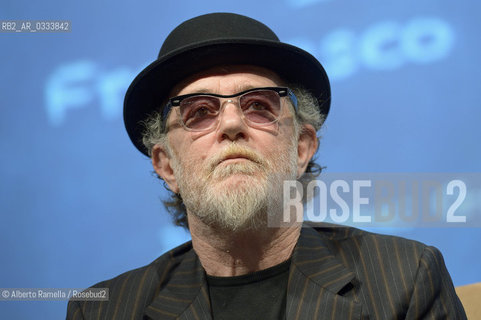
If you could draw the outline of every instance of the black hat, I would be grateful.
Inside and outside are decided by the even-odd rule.
[[[297,47],[280,42],[275,33],[265,25],[248,17],[231,13],[212,13],[193,18],[182,23],[170,33],[164,42],[159,52],[158,59],[145,68],[133,81],[129,87],[124,100],[124,122],[129,136],[138,150],[148,156],[148,152],[142,142],[142,134],[144,130],[142,123],[153,111],[160,111],[164,105],[172,88],[181,81],[194,74],[217,65],[240,64],[255,65],[267,68],[277,73],[281,78],[289,83],[300,84],[307,89],[319,100],[322,114],[327,117],[330,106],[330,87],[327,75],[320,63],[309,53]]]

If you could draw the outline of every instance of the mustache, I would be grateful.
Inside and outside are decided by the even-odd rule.
[[[215,155],[208,161],[208,168],[211,173],[215,168],[218,165],[223,161],[232,157],[240,157],[245,158],[259,165],[264,166],[268,165],[266,159],[256,151],[244,146],[239,145],[235,143],[232,143],[220,151]]]

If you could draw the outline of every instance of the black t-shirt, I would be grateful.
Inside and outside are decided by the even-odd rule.
[[[269,320],[274,320],[285,319],[286,299],[287,286],[290,263],[290,259],[282,263],[273,267],[246,275],[231,277],[221,277],[207,276],[212,310],[214,320],[256,319]]]

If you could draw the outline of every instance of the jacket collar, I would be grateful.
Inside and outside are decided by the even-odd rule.
[[[329,246],[331,241],[309,226],[305,224],[302,229],[298,243],[293,253],[288,286],[286,311],[287,319],[358,319],[361,315],[361,306],[351,298],[347,298],[340,294],[353,290],[355,275],[351,270],[347,269],[333,253]]]
[[[346,268],[333,254],[328,246],[329,240],[323,237],[311,227],[304,225],[293,255],[289,275],[286,309],[287,319],[336,319],[334,312],[339,315],[348,310],[351,319],[360,318],[361,306],[350,298],[346,298],[338,294],[341,290],[347,291],[353,288],[354,273]],[[178,266],[168,266],[172,274],[170,279],[146,309],[145,314],[152,319],[158,320],[163,319],[212,319],[210,306],[209,293],[204,270],[194,250],[190,249]]]
[[[146,309],[145,314],[152,319],[211,319],[211,314],[209,296],[207,283],[205,277],[205,272],[194,250],[192,249],[186,253],[179,266],[168,266],[165,271],[169,271],[173,272],[169,280]],[[159,270],[160,273],[165,270]]]

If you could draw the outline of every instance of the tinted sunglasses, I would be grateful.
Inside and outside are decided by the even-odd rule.
[[[249,126],[258,127],[270,125],[279,120],[282,109],[281,97],[289,97],[297,113],[297,99],[293,92],[288,88],[284,87],[264,87],[250,89],[231,95],[224,95],[205,93],[195,93],[178,96],[170,98],[166,106],[163,111],[163,119],[166,119],[168,114],[173,107],[178,107],[181,123],[187,131],[204,131],[213,128],[217,123],[221,112],[226,103],[234,103],[241,109],[243,119]]]

